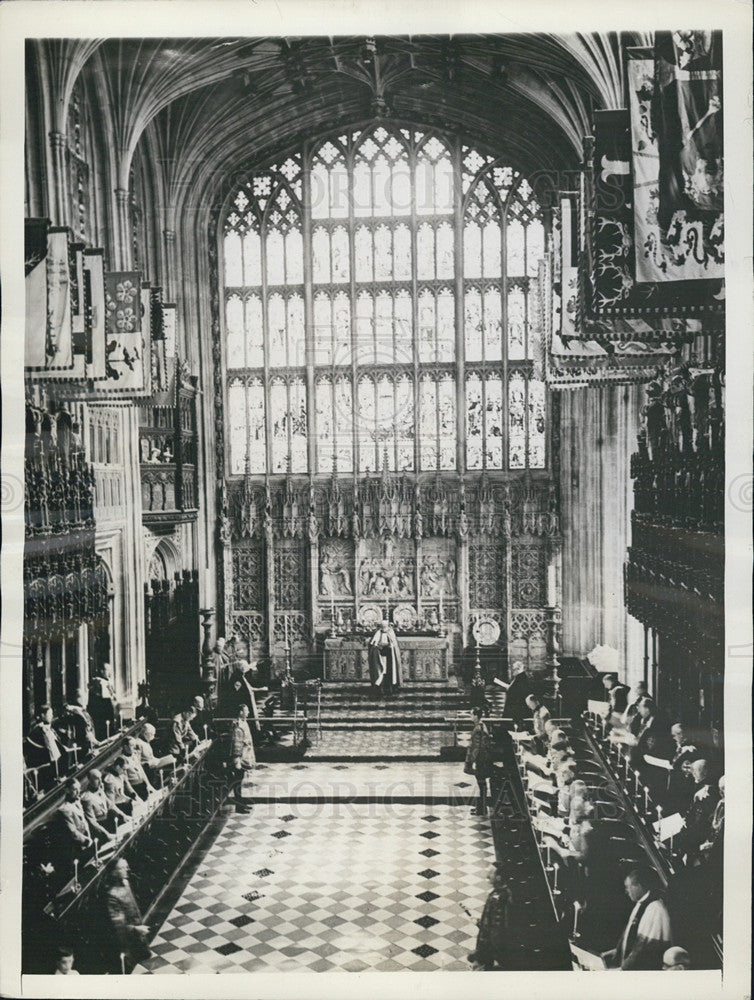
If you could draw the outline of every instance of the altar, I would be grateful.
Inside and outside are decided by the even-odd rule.
[[[397,639],[401,654],[403,682],[424,681],[447,681],[451,654],[451,638],[447,636],[398,635]],[[329,681],[370,681],[367,642],[369,637],[365,636],[338,636],[326,638],[324,642],[324,680]]]

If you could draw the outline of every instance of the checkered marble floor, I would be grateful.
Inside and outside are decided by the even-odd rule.
[[[315,729],[311,736],[312,743],[306,754],[309,759],[359,756],[382,757],[420,756],[430,758],[437,758],[442,747],[452,745],[453,739],[451,730],[381,730],[344,728],[336,730],[323,730],[318,736]]]
[[[475,946],[477,920],[490,889],[487,875],[495,854],[488,818],[471,817],[467,806],[414,803],[278,802],[258,804],[252,813],[232,815],[152,942],[154,956],[137,973],[328,971],[461,971],[470,969],[466,956]],[[464,780],[459,765],[451,765],[457,781]]]
[[[462,763],[430,761],[393,761],[389,763],[367,761],[329,762],[306,759],[294,765],[284,763],[258,764],[244,784],[243,798],[258,803],[272,801],[303,802],[314,799],[413,799],[426,802],[441,800],[471,803],[476,799],[476,781],[464,774]]]

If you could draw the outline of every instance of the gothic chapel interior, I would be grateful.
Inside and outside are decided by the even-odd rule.
[[[671,770],[670,725],[682,722],[718,776],[723,773],[724,282],[721,211],[682,195],[702,248],[692,260],[666,249],[672,234],[664,201],[655,224],[640,214],[636,129],[653,128],[662,172],[674,95],[648,98],[660,60],[696,60],[719,71],[719,42],[659,34],[91,39],[30,39],[26,54],[26,518],[23,701],[25,744],[26,938],[40,940],[40,895],[81,971],[103,971],[88,924],[110,862],[77,860],[78,895],[40,883],[34,864],[73,774],[85,785],[88,767],[108,768],[149,718],[168,749],[178,714],[200,695],[203,731],[195,767],[176,750],[156,795],[228,773],[227,735],[249,677],[257,771],[234,821],[263,823],[254,801],[265,768],[454,765],[448,801],[416,807],[441,819],[476,788],[458,788],[475,704],[484,703],[498,764],[518,775],[519,752],[509,730],[531,724],[525,702],[515,703],[516,679],[559,720],[564,718],[613,782],[641,857],[667,887],[683,866],[651,831],[668,779],[659,767],[640,780],[590,703],[608,703],[606,675],[647,697],[665,718]],[[155,932],[186,883],[182,872],[205,827],[159,805],[118,851],[130,861],[138,900]],[[568,911],[527,812],[526,837],[539,906],[566,949],[525,959],[569,969],[580,881],[567,882]],[[38,756],[32,733],[47,710],[65,723],[87,700],[98,738],[89,763],[57,727],[63,755]],[[432,927],[446,918],[432,910],[408,952],[411,961],[468,969],[477,926],[458,957]],[[400,650],[400,688],[375,697],[372,645],[385,621]],[[702,967],[719,966],[721,923],[714,914],[676,939]],[[248,945],[241,913],[231,945],[207,945],[215,959],[275,970],[270,951]],[[150,958],[122,944],[119,969],[178,959],[157,936]],[[419,889],[440,886],[445,857],[426,856]],[[409,968],[391,950],[351,968]],[[492,822],[487,861],[505,858],[505,835]],[[228,804],[224,797],[202,804],[204,825],[216,824]],[[639,224],[659,243],[647,258]],[[31,947],[26,967],[38,972],[39,951]],[[277,867],[260,856],[254,876]],[[439,838],[417,842],[436,856]],[[150,836],[150,867],[138,856]],[[483,879],[474,919],[490,889]],[[289,830],[278,817],[264,834]]]

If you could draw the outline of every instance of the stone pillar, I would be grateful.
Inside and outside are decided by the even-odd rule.
[[[130,269],[132,258],[132,247],[128,190],[123,188],[115,188],[118,223],[118,243],[120,250],[120,256],[119,267],[125,270]]]
[[[51,200],[50,211],[54,225],[65,226],[69,224],[70,217],[66,179],[67,175],[66,156],[66,137],[62,132],[52,131],[49,135],[51,155],[52,189],[50,193]]]

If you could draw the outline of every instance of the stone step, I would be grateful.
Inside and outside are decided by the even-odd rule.
[[[456,692],[464,689],[454,677],[442,680],[404,681],[401,687],[402,691],[437,691],[446,690],[450,692]],[[372,687],[369,679],[362,680],[334,681],[323,681],[322,686],[322,691],[367,691]]]
[[[438,701],[447,700],[451,701],[464,700],[468,697],[466,692],[456,689],[444,691],[421,691],[400,689],[396,695],[398,699],[410,701]],[[370,688],[362,691],[339,692],[323,691],[321,698],[322,703],[329,702],[365,701],[374,700]],[[309,699],[310,703],[316,701],[316,697]]]
[[[321,729],[330,731],[379,730],[413,730],[417,729],[430,730],[445,733],[452,739],[452,726],[440,720],[421,720],[402,718],[394,719],[361,719],[350,721],[341,720],[335,721],[321,721]],[[311,728],[316,731],[316,722],[310,721]]]

